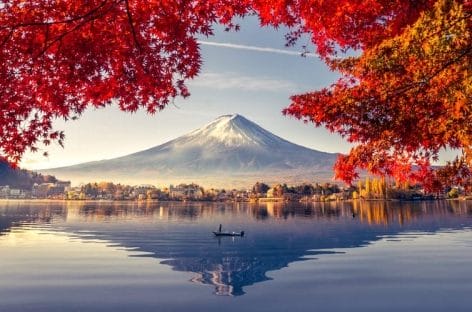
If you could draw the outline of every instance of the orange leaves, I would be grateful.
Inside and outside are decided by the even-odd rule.
[[[328,89],[292,97],[292,104],[284,112],[301,119],[313,121],[317,125],[322,125],[345,136],[349,141],[360,145],[336,163],[337,176],[349,182],[355,173],[341,173],[342,170],[366,169],[375,174],[391,175],[401,180],[435,179],[436,174],[429,167],[429,159],[436,158],[440,149],[446,147],[467,150],[472,140],[471,111],[471,78],[472,50],[471,27],[472,15],[461,7],[461,1],[441,0],[435,2],[433,8],[418,12],[418,19],[395,36],[384,38],[371,46],[366,45],[360,57],[330,62],[331,66],[345,75]]]
[[[335,171],[335,179],[345,181],[350,184],[351,183],[360,176],[358,174],[356,171],[357,165],[351,161],[353,160],[347,156],[341,154],[338,158],[334,167]]]

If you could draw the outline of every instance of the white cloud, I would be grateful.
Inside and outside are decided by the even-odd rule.
[[[221,90],[233,89],[247,91],[267,91],[272,92],[297,91],[298,89],[296,85],[290,81],[263,77],[242,76],[234,73],[213,73],[203,73],[190,83],[190,87],[203,87]]]
[[[244,45],[229,43],[222,43],[218,42],[206,41],[199,40],[198,43],[202,45],[212,46],[226,48],[245,50],[255,51],[259,52],[272,53],[289,55],[296,56],[300,56],[303,54],[299,51],[296,51],[283,49],[279,49],[266,47],[260,47],[256,46]],[[317,57],[317,55],[313,53],[305,53],[304,55],[307,57]]]

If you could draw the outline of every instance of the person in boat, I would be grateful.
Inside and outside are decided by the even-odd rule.
[[[238,233],[234,232],[222,232],[222,224],[220,224],[218,230],[218,231],[213,232],[215,235],[220,236],[244,236],[244,231],[242,231]]]

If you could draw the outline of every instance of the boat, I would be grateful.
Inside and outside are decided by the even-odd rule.
[[[213,234],[218,237],[222,236],[226,236],[233,237],[238,236],[243,237],[244,235],[244,231],[238,232],[229,232],[213,231]]]

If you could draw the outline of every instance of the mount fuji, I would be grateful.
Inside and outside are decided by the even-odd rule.
[[[62,179],[69,179],[74,182],[107,181],[126,183],[136,183],[169,184],[194,182],[209,187],[240,187],[252,185],[257,181],[263,181],[267,183],[283,182],[288,183],[298,183],[308,181],[329,181],[333,174],[332,167],[338,154],[321,152],[292,143],[273,134],[239,114],[221,116],[201,128],[163,144],[152,148],[118,158],[85,163],[72,166],[41,170],[45,173],[53,174]]]

